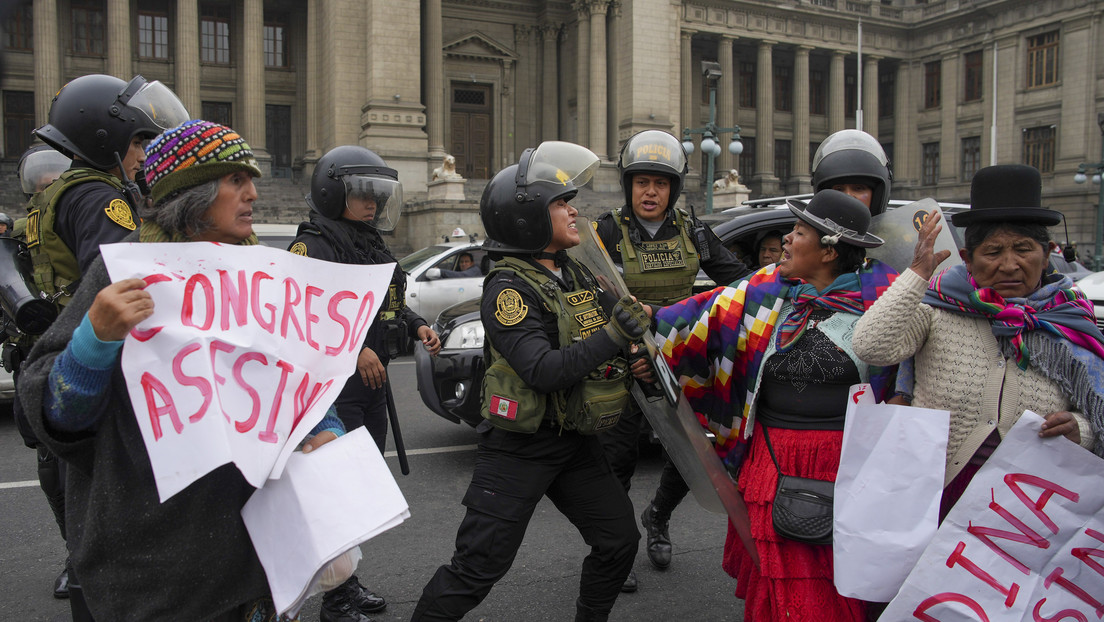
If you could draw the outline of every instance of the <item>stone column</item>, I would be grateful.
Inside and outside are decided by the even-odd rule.
[[[107,73],[127,81],[133,77],[131,42],[130,15],[130,7],[129,0],[108,0],[106,10],[105,50],[107,58],[106,67]]]
[[[33,55],[34,71],[35,121],[37,128],[47,123],[49,110],[54,96],[62,85],[61,63],[57,5],[56,0],[34,0],[32,17],[33,25],[34,49]]]
[[[603,160],[608,158],[607,115],[607,73],[606,16],[608,8],[608,0],[590,0],[590,78],[589,83],[590,93],[589,128],[590,148]]]
[[[878,137],[878,126],[879,120],[878,97],[879,82],[878,63],[881,58],[880,56],[869,55],[864,58],[864,64],[863,77],[864,83],[862,87],[863,101],[863,130],[876,138]]]
[[[541,116],[541,135],[543,141],[559,139],[558,120],[558,79],[557,45],[560,31],[559,24],[545,24],[540,27],[543,53],[542,64],[542,88],[540,104]]]
[[[589,100],[590,78],[589,74],[590,38],[589,6],[587,0],[578,0],[573,7],[576,12],[577,21],[576,96],[577,132],[576,143],[590,147],[589,127],[590,129],[589,113],[590,107]]]
[[[683,30],[680,37],[681,47],[680,55],[681,65],[681,72],[680,123],[683,128],[689,128],[697,125],[697,115],[695,109],[695,100],[693,96],[694,91],[693,86],[694,72],[692,60],[692,41],[694,30]]]
[[[760,183],[759,192],[768,196],[775,194],[779,191],[778,179],[774,176],[774,142],[773,123],[774,119],[772,47],[777,43],[767,39],[759,42],[757,69],[756,154],[756,173],[752,178]]]
[[[423,57],[426,67],[425,71],[426,117],[430,163],[441,160],[445,155],[444,118],[446,111],[444,100],[444,69],[443,62],[442,5],[441,0],[424,0],[425,13],[423,27]]]
[[[894,119],[894,140],[892,160],[894,178],[893,183],[901,186],[914,185],[919,178],[919,169],[915,166],[917,149],[912,120],[915,114],[916,102],[910,93],[912,82],[910,75],[910,62],[902,59],[897,68]]]
[[[320,102],[323,85],[320,74],[320,58],[322,53],[319,33],[321,25],[322,10],[320,0],[308,0],[307,9],[306,45],[306,94],[306,133],[303,159],[305,166],[303,171],[305,178],[309,179],[308,173],[313,172],[314,165],[321,156],[321,127],[320,118],[323,111]]]
[[[844,93],[845,85],[844,52],[836,50],[832,54],[829,70],[828,115],[828,130],[829,134],[845,129]]]
[[[791,153],[793,160],[791,164],[792,180],[797,185],[796,192],[804,192],[808,187],[811,179],[809,166],[810,162],[809,144],[810,140],[809,64],[811,46],[799,45],[795,50],[794,74],[793,133]]]
[[[244,0],[242,27],[242,41],[238,75],[238,100],[240,109],[235,115],[235,120],[241,127],[237,128],[252,148],[263,171],[268,174],[271,163],[271,159],[266,149],[265,69],[263,53],[263,0]]]
[[[177,0],[176,11],[175,56],[174,60],[175,78],[174,90],[193,118],[200,117],[202,108],[200,89],[199,17],[197,0]]]
[[[736,119],[733,84],[737,81],[733,68],[733,37],[722,36],[718,43],[718,61],[721,67],[722,74],[717,86],[717,124],[721,127],[733,127]],[[731,169],[736,167],[736,158],[726,149],[731,138],[731,133],[718,137],[722,147],[721,154],[717,159],[714,172],[719,175]]]
[[[959,143],[956,119],[957,108],[960,98],[958,93],[961,83],[959,79],[960,51],[956,49],[943,54],[941,65],[941,95],[940,116],[942,126],[940,136],[940,162],[939,181],[949,181],[953,183],[958,181],[961,156],[961,147]]]

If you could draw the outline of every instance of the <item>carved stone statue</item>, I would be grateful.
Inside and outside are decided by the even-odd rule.
[[[462,176],[456,172],[455,157],[447,153],[443,159],[441,166],[434,169],[432,175],[431,181],[442,180],[463,180]]]
[[[748,192],[747,188],[739,182],[738,171],[732,168],[725,177],[714,181],[713,186],[714,193],[725,193]]]

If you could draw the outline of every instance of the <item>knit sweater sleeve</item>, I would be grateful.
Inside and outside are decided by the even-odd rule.
[[[933,324],[934,310],[921,302],[929,283],[909,268],[899,276],[890,287],[859,320],[856,326],[852,345],[857,356],[871,365],[884,366],[897,364],[913,355],[924,346]]]
[[[123,341],[106,342],[99,340],[86,313],[67,347],[55,360],[49,374],[44,404],[47,419],[52,427],[62,432],[78,432],[90,430],[96,426],[103,413],[99,406],[110,385],[110,380],[122,347]]]

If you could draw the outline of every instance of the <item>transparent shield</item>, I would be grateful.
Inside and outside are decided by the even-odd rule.
[[[560,141],[547,141],[540,144],[530,155],[524,185],[539,181],[558,183],[565,186],[570,183],[578,188],[589,182],[600,165],[599,157],[585,147],[572,143]]]
[[[403,201],[402,185],[397,181],[392,179],[362,175],[346,175],[341,178],[345,185],[346,207],[353,220],[359,220],[367,223],[381,231],[392,231],[397,225],[401,212]]]
[[[836,132],[825,139],[818,148],[814,156],[812,167],[813,172],[817,170],[821,161],[830,154],[846,150],[858,150],[865,151],[875,156],[882,165],[888,165],[888,159],[883,148],[872,135],[857,129],[850,129]]]
[[[43,149],[27,156],[23,162],[19,174],[22,191],[26,194],[33,194],[44,189],[60,176],[64,171],[68,169],[72,162],[68,157],[53,149]]]
[[[176,95],[159,81],[155,81],[144,84],[126,103],[127,106],[140,112],[154,125],[162,130],[166,130],[177,126],[191,119],[188,111]]]

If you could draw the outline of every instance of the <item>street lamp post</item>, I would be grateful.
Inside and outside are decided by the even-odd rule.
[[[690,155],[694,150],[694,144],[691,138],[693,134],[702,134],[701,146],[703,154],[707,155],[706,188],[706,208],[705,213],[709,214],[713,213],[713,187],[714,165],[715,158],[721,154],[721,148],[719,143],[720,135],[724,133],[732,133],[731,141],[728,147],[730,153],[738,156],[743,150],[740,134],[741,129],[738,125],[728,128],[721,128],[716,126],[716,98],[717,82],[722,75],[719,63],[708,61],[702,61],[702,75],[709,85],[709,120],[705,127],[684,129],[682,135],[682,144],[685,154]]]
[[[1080,164],[1074,178],[1075,183],[1081,184],[1085,183],[1089,175],[1093,176],[1091,181],[1099,187],[1099,195],[1096,213],[1094,270],[1104,270],[1104,182],[1101,181],[1104,174],[1104,113],[1098,113],[1097,119],[1101,132],[1102,141],[1101,150],[1101,161],[1096,163],[1084,163]]]

